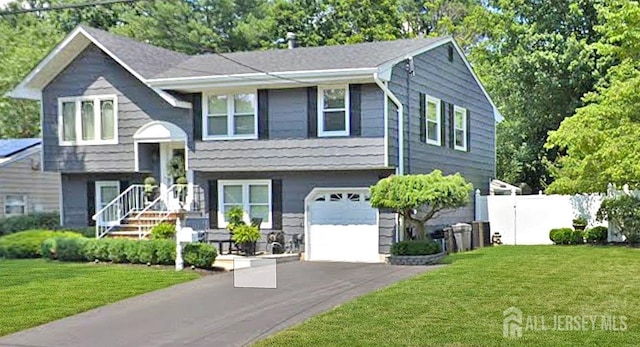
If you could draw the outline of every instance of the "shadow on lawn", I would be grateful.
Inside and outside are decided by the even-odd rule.
[[[467,260],[472,259],[473,259],[484,256],[485,255],[481,253],[476,251],[471,251],[469,252],[459,253],[455,253],[448,255],[441,260],[439,264],[453,264],[454,262]]]

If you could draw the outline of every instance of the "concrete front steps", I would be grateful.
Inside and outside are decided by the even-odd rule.
[[[213,265],[214,267],[221,268],[227,271],[234,271],[234,261],[237,268],[244,268],[251,267],[251,259],[259,259],[257,260],[265,259],[275,259],[277,263],[283,263],[297,261],[301,261],[301,254],[297,253],[289,253],[285,254],[262,254],[250,257],[238,255],[219,255],[216,259]]]

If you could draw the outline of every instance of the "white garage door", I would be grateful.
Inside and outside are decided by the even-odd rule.
[[[371,207],[368,197],[368,189],[349,191],[331,191],[314,195],[307,206],[309,228],[307,236],[308,250],[307,260],[324,261],[367,262],[379,262],[379,235],[377,210]]]

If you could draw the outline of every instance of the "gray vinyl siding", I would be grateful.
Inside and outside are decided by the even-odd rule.
[[[435,169],[440,169],[446,174],[460,172],[468,181],[473,183],[475,189],[479,189],[484,193],[488,192],[489,182],[495,175],[495,124],[492,106],[459,55],[454,52],[453,62],[448,61],[447,44],[443,46],[414,57],[415,76],[410,77],[409,88],[409,95],[407,95],[407,76],[404,63],[397,64],[393,69],[389,88],[403,102],[405,110],[405,173],[413,174],[430,172]],[[471,117],[468,128],[470,132],[470,151],[466,152],[455,150],[449,146],[450,136],[448,116],[444,125],[446,134],[443,146],[430,145],[420,141],[419,93],[424,93],[449,103],[463,107],[470,111]],[[435,220],[431,224],[449,224],[462,221],[467,222],[473,220],[473,203],[469,206]]]
[[[208,193],[208,181],[226,179],[282,179],[282,217],[283,230],[287,236],[287,241],[293,234],[304,234],[304,200],[314,187],[368,187],[376,183],[380,177],[388,176],[392,171],[372,171],[332,171],[310,172],[266,172],[262,173],[252,172],[237,172],[233,173],[215,172],[195,172],[196,184],[200,185]],[[379,215],[380,225],[379,248],[381,253],[385,254],[389,252],[395,233],[395,214],[383,210]],[[263,239],[259,245],[259,250],[264,250],[266,246],[266,235],[273,230],[263,230]],[[225,230],[219,230],[215,237],[224,238],[229,236]]]
[[[200,171],[266,171],[289,170],[329,170],[378,169],[384,167],[384,108],[383,93],[376,85],[366,84],[361,87],[361,136],[343,137],[309,138],[308,133],[308,120],[307,89],[303,88],[269,90],[268,109],[269,134],[268,139],[252,140],[240,140],[196,141],[194,156],[190,158],[190,168]]]
[[[66,227],[86,227],[89,221],[88,210],[88,194],[87,189],[89,181],[127,181],[131,184],[141,184],[143,179],[140,174],[130,173],[92,173],[80,174],[76,173],[70,174],[63,173],[61,176],[61,181],[63,193],[63,212],[64,220],[62,225]]]
[[[5,212],[6,195],[19,195],[26,196],[26,213],[41,212],[54,212],[59,211],[60,193],[60,176],[58,173],[42,172],[39,167],[41,156],[40,149],[30,149],[22,153],[16,155],[16,160],[0,166],[0,218],[6,217]]]
[[[135,169],[133,135],[140,127],[153,120],[159,120],[171,122],[179,126],[188,134],[190,141],[189,147],[193,149],[193,122],[191,110],[176,108],[169,104],[94,45],[90,45],[50,83],[43,89],[43,120],[44,168],[48,171],[75,172],[131,172]],[[117,95],[118,145],[59,146],[58,131],[58,97],[88,96],[89,95]]]

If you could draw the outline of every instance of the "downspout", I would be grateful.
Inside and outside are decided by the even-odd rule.
[[[377,72],[373,74],[374,81],[383,92],[386,98],[388,98],[396,105],[397,109],[398,135],[398,166],[396,169],[396,174],[400,175],[404,175],[404,138],[403,105],[388,87],[387,84],[380,79]],[[387,142],[385,147],[388,148],[388,129],[389,119],[388,110],[386,107],[384,112],[385,116],[385,124],[387,125],[385,128],[385,142]],[[386,157],[388,158],[389,153],[385,153]]]

